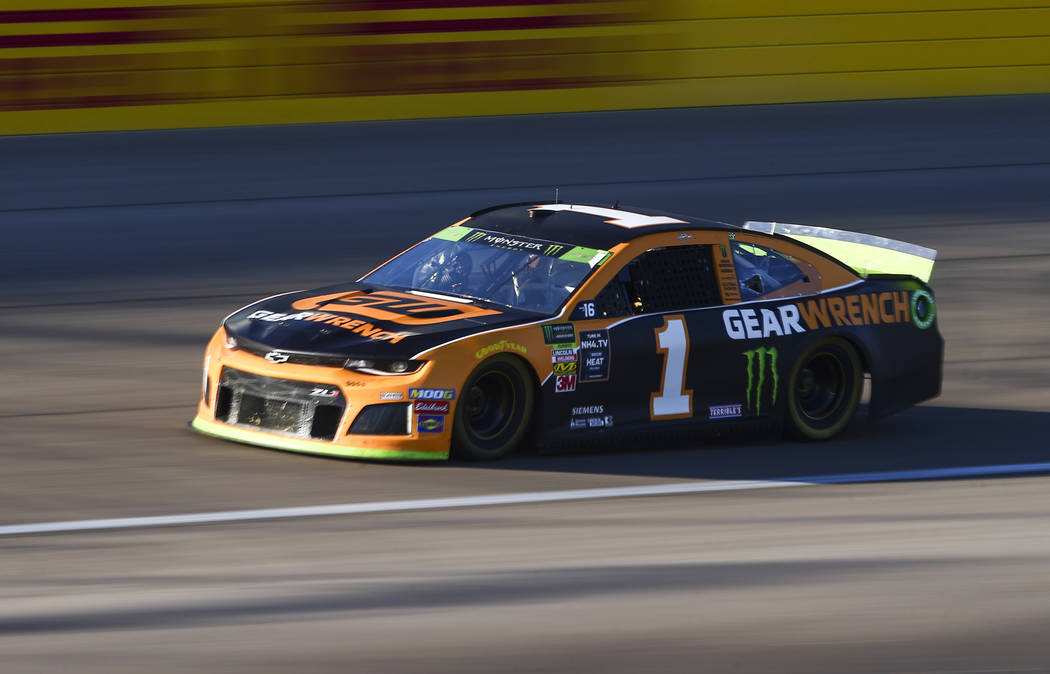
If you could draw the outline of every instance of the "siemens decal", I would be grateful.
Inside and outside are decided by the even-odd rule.
[[[929,327],[933,320],[934,305],[931,297],[924,291],[916,291],[920,302],[913,302],[907,290],[825,297],[769,308],[726,309],[722,313],[726,334],[735,340],[767,338],[773,336],[782,336],[831,327],[913,323],[912,305],[917,304],[923,313],[922,320],[913,321],[921,328]]]

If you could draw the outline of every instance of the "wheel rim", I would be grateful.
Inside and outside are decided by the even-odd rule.
[[[490,440],[501,434],[510,424],[515,406],[516,394],[513,382],[509,376],[499,371],[489,371],[477,379],[470,387],[465,398],[467,426],[471,434],[481,440]]]
[[[796,384],[796,398],[800,413],[807,419],[813,422],[825,421],[834,415],[845,397],[846,379],[844,368],[840,360],[830,353],[817,353],[800,369]]]

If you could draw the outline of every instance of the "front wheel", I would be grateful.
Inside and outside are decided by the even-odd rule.
[[[840,433],[849,423],[858,408],[861,395],[863,372],[860,360],[854,348],[842,339],[832,338],[818,343],[805,352],[795,363],[788,383],[787,428],[789,434],[799,439],[814,440],[826,440]]]
[[[453,428],[452,447],[453,457],[471,460],[493,460],[507,455],[517,449],[526,434],[534,406],[535,392],[528,369],[520,359],[507,355],[497,355],[487,360],[471,373],[462,389],[456,409]]]

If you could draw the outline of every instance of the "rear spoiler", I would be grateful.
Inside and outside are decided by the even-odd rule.
[[[794,239],[833,257],[854,270],[863,277],[873,274],[902,274],[914,276],[925,282],[929,282],[937,252],[932,249],[892,239],[830,228],[784,223],[747,221],[743,229],[773,235],[779,235]]]

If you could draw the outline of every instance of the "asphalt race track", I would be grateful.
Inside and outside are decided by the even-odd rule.
[[[721,490],[726,479],[753,485],[794,477],[1050,462],[1050,96],[773,106],[289,127],[0,138],[0,474],[0,526],[62,521],[708,482],[712,492],[425,509],[203,524],[0,536],[0,671],[5,672],[618,672],[1050,672],[1050,471],[944,479]],[[197,436],[186,429],[199,393],[201,349],[224,315],[257,297],[354,278],[421,237],[487,204],[552,198],[555,186],[568,201],[614,201],[741,222],[751,219],[833,226],[895,237],[940,250],[933,281],[947,347],[943,396],[874,426],[859,420],[843,438],[817,445],[754,439],[674,451],[647,446],[630,453],[516,457],[498,464],[398,465],[331,460],[255,448]]]

